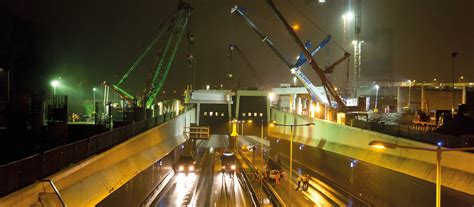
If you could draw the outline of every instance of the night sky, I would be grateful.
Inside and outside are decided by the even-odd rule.
[[[27,49],[35,59],[30,68],[31,74],[46,83],[42,87],[48,90],[47,80],[60,76],[71,91],[78,90],[81,80],[86,80],[85,87],[99,86],[105,80],[114,83],[121,77],[158,30],[158,26],[178,4],[177,0],[156,1],[144,0],[131,1],[125,0],[90,0],[74,1],[52,0],[17,0],[2,3],[4,14],[26,20],[32,32],[26,31],[24,37],[31,40],[33,49]],[[367,81],[400,80],[415,79],[419,81],[429,81],[435,78],[442,81],[451,81],[451,52],[456,51],[460,54],[456,57],[456,76],[464,75],[465,79],[473,82],[474,76],[474,12],[474,0],[415,0],[362,0],[362,37],[364,41],[362,57],[362,75]],[[285,66],[244,22],[239,16],[229,14],[231,8],[235,3],[245,8],[248,16],[267,34],[290,61],[294,63],[298,48],[263,0],[189,0],[194,9],[190,21],[190,31],[196,38],[192,53],[196,58],[197,82],[198,88],[209,84],[216,87],[221,84],[228,85],[226,74],[229,70],[228,44],[237,44],[246,54],[263,79],[272,86],[292,80]],[[274,0],[291,24],[298,23],[301,28],[298,33],[303,40],[311,39],[315,45],[325,36],[292,7],[297,7],[327,32],[349,52],[353,52],[352,43],[355,22],[350,23],[344,40],[342,14],[354,7],[354,0],[327,0],[323,5],[314,0]],[[190,69],[186,67],[187,41],[183,41],[164,87],[168,91],[177,90],[181,92],[192,77]],[[142,90],[154,56],[152,53],[123,86],[134,93]],[[254,86],[256,81],[240,59],[234,56],[232,63],[234,76],[240,77],[242,85]],[[326,66],[342,56],[343,52],[333,42],[316,57],[320,66]],[[348,63],[342,63],[331,78],[339,88],[344,82]],[[311,79],[318,82],[314,72],[307,65],[304,69]]]

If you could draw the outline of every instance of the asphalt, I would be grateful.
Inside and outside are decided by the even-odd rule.
[[[197,150],[197,171],[190,173],[177,173],[151,205],[160,207],[171,206],[221,206],[225,207],[242,206],[251,206],[249,195],[242,186],[234,173],[230,174],[221,172],[221,165],[219,157],[228,145],[228,138],[224,135],[212,135],[209,140],[200,140],[196,142]]]
[[[353,195],[331,184],[318,179],[314,172],[310,169],[306,168],[299,163],[294,162],[293,167],[292,182],[291,180],[290,191],[291,195],[288,194],[289,176],[287,176],[281,180],[280,185],[273,185],[273,187],[280,197],[285,201],[288,206],[289,202],[287,201],[291,199],[291,206],[369,206],[371,205],[362,200],[358,199]],[[303,172],[309,174],[311,177],[309,189],[305,191],[297,190],[299,191],[293,190],[296,188],[297,176]],[[239,140],[240,143],[252,146],[257,146],[257,150],[259,150],[260,144],[246,137]],[[281,166],[286,175],[289,175],[289,164],[288,160],[283,158],[281,164]],[[251,162],[253,162],[253,152],[249,151],[245,151],[244,153]],[[255,155],[257,167],[261,169],[261,158]],[[268,147],[264,146],[264,151],[271,151]],[[265,160],[267,155],[269,153],[265,153]]]

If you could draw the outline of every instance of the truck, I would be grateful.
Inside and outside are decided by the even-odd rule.
[[[223,152],[221,156],[222,170],[224,172],[232,173],[235,172],[236,168],[236,158],[234,153],[232,152]]]

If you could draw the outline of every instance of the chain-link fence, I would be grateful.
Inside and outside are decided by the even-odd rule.
[[[94,154],[98,154],[119,144],[149,129],[159,125],[175,117],[177,113],[165,113],[165,114],[146,120],[134,123],[114,129],[110,131],[100,134],[72,143],[33,155],[29,157],[0,166],[0,197],[5,195],[30,184],[41,178],[48,176],[72,164],[82,160]],[[183,109],[180,113],[186,112]]]
[[[391,135],[405,138],[422,142],[431,144],[436,145],[440,142],[445,147],[453,148],[466,147],[474,147],[474,138],[470,137],[461,137],[449,135],[442,134],[434,132],[429,132],[417,130],[409,126],[401,125],[386,125],[374,122],[368,122],[360,120],[351,120],[351,126]]]

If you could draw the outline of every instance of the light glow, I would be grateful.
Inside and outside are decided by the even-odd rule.
[[[57,87],[58,87],[60,83],[58,80],[55,80],[51,81],[51,86],[56,88]]]
[[[385,149],[386,147],[382,145],[371,145],[371,147],[379,149]]]
[[[354,17],[354,13],[352,12],[348,12],[344,14],[343,13],[342,17],[345,21],[349,21],[353,19]]]
[[[272,92],[271,92],[268,94],[268,98],[270,101],[271,103],[275,98],[275,94]]]
[[[298,31],[300,28],[299,24],[294,24],[292,27],[292,28],[294,31]]]

